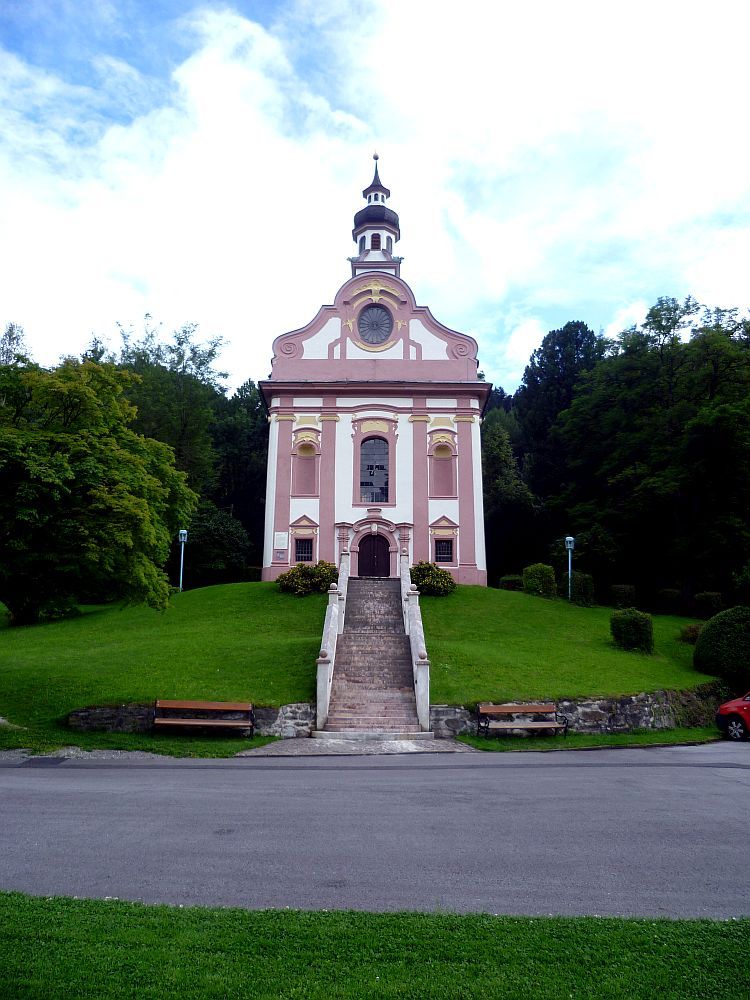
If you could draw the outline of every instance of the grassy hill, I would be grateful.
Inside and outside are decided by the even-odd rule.
[[[171,609],[161,614],[146,608],[88,607],[78,619],[12,630],[0,619],[0,715],[25,729],[0,728],[0,748],[31,745],[39,749],[65,745],[160,749],[166,752],[230,753],[238,750],[238,740],[192,740],[169,735],[71,734],[59,722],[70,710],[94,704],[147,703],[158,697],[253,701],[257,704],[277,705],[314,698],[315,667],[326,604],[325,594],[300,599],[279,593],[274,584],[255,583],[211,587],[174,596]],[[616,694],[663,688],[690,688],[710,679],[692,669],[692,648],[677,640],[683,618],[655,617],[656,652],[651,656],[622,652],[612,645],[609,634],[609,608],[586,609],[516,593],[462,586],[451,597],[422,599],[428,650],[432,661],[431,700],[436,703],[471,703],[481,700]]]
[[[680,628],[689,620],[670,616],[654,616],[655,652],[649,656],[617,649],[610,638],[609,621],[612,610],[606,607],[582,608],[560,600],[552,601],[519,593],[474,587],[459,587],[449,598],[421,598],[425,631],[431,663],[431,702],[436,703],[473,703],[479,701],[628,694],[665,688],[688,689],[712,679],[692,669],[693,647],[679,641]]]

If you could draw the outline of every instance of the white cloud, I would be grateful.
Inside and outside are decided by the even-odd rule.
[[[264,27],[230,8],[198,8],[171,29],[184,48],[169,80],[154,80],[105,48],[100,32],[91,59],[100,83],[81,86],[5,52],[0,61],[0,319],[21,321],[40,360],[82,349],[92,332],[104,334],[149,312],[168,327],[195,319],[206,335],[221,333],[232,342],[223,359],[235,383],[267,375],[273,337],[307,322],[347,277],[351,217],[367,182],[375,145],[403,227],[404,277],[443,323],[476,334],[488,375],[510,388],[547,330],[575,317],[610,332],[638,321],[658,295],[694,295],[723,306],[746,304],[744,264],[750,257],[750,135],[738,125],[746,117],[745,43],[750,13],[735,3],[632,3],[625,9],[594,2],[501,4],[382,0],[378,6],[337,0],[302,0],[279,8],[274,24]],[[124,10],[109,2],[101,8],[122,33]]]

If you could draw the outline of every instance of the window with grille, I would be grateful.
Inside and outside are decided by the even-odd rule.
[[[381,250],[381,235],[378,233],[374,233],[371,238],[371,250]]]
[[[313,556],[313,540],[310,538],[299,538],[295,540],[295,558],[296,562],[312,562]]]
[[[381,438],[369,438],[362,442],[360,450],[360,502],[370,503],[389,502],[389,465],[388,442]]]
[[[442,562],[453,563],[453,539],[435,539],[435,561],[438,563]]]

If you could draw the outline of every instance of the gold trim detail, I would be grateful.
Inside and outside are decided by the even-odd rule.
[[[302,415],[297,415],[297,422],[300,424],[306,424],[317,425],[319,421],[319,417],[314,414],[306,414]]]
[[[475,423],[475,417],[471,416],[465,416],[459,415],[454,418],[455,422],[462,422]]]
[[[276,414],[275,417],[276,421],[290,421],[294,422],[296,419],[296,415],[292,414]]]
[[[435,416],[431,418],[431,426],[436,428],[440,427],[449,428],[451,427],[452,423],[451,417],[447,416]]]
[[[388,293],[400,300],[400,292],[392,286],[388,285],[376,278],[358,286],[353,291],[352,298],[365,293],[370,292],[373,302],[378,303],[385,292]]]
[[[390,340],[381,345],[370,345],[354,338],[352,338],[353,343],[358,347],[368,352],[381,352],[395,346],[396,342],[395,340]]]
[[[361,429],[362,433],[373,431],[379,431],[384,433],[388,433],[389,429],[388,423],[383,420],[363,420],[361,424]]]
[[[320,421],[334,421],[338,422],[342,418],[337,414],[322,414],[320,417]]]
[[[354,321],[353,318],[348,318],[342,321],[342,325],[348,326],[350,333],[353,331],[353,325]]]
[[[408,417],[409,422],[424,422],[429,423],[430,419],[429,415],[417,415],[413,414]]]
[[[396,319],[397,329],[398,330],[399,330],[403,327],[407,326],[407,322],[406,320]]]

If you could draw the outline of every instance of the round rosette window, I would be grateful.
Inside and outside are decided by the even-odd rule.
[[[390,338],[393,327],[393,317],[388,309],[380,305],[371,305],[364,308],[357,319],[358,331],[361,339],[367,344],[374,346],[382,345]]]

